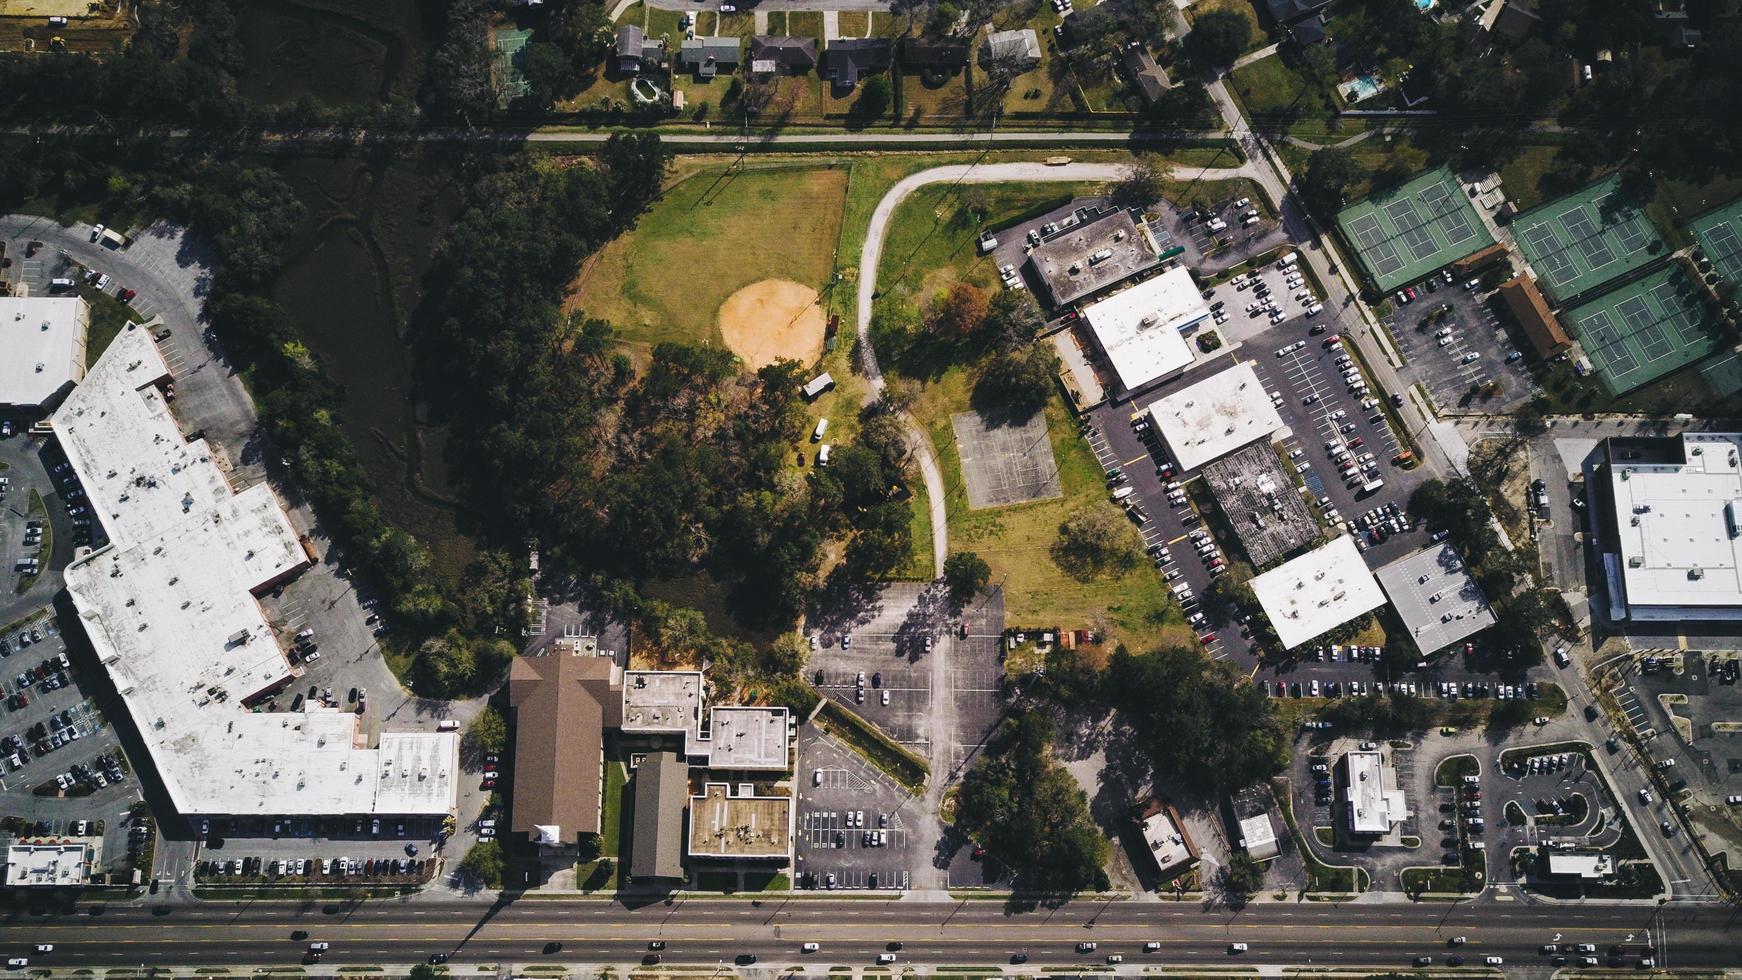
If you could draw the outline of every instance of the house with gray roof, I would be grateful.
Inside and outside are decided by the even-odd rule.
[[[752,74],[767,75],[783,72],[801,74],[814,70],[818,62],[817,43],[816,38],[766,35],[756,35],[751,40],[750,59]]]
[[[1042,53],[1037,34],[1031,29],[990,32],[981,48],[981,63],[983,67],[996,66],[1010,68],[1019,73],[1031,70],[1041,63]]]
[[[855,39],[837,39],[829,42],[823,55],[825,73],[837,89],[850,89],[856,86],[863,75],[888,70],[892,62],[892,44],[886,38],[859,38]]]
[[[663,38],[649,39],[641,27],[634,25],[624,25],[617,30],[615,54],[620,72],[626,74],[638,74],[646,62],[658,62],[664,57],[665,45]]]
[[[1122,53],[1121,60],[1133,84],[1146,106],[1154,105],[1171,86],[1171,81],[1165,71],[1141,43],[1132,43]]]
[[[725,37],[712,36],[686,39],[682,43],[679,55],[679,64],[693,71],[698,79],[710,79],[722,72],[729,74],[736,70],[742,59],[740,39],[736,37]]]

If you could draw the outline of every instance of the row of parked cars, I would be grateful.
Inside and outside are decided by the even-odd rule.
[[[200,861],[195,873],[201,878],[248,877],[283,878],[287,877],[326,878],[421,876],[427,863],[424,859],[392,858],[356,860],[348,857],[307,859],[303,858],[268,859],[260,857]]]
[[[7,700],[8,707],[15,711],[29,706],[29,688],[35,687],[43,694],[68,686],[71,682],[68,673],[70,666],[66,653],[62,652],[56,656],[47,658],[36,666],[20,673],[15,677],[16,689]]]

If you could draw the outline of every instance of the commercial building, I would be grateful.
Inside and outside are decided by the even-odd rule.
[[[1055,308],[1092,298],[1137,275],[1159,266],[1162,261],[1130,213],[1118,207],[1096,213],[1090,209],[1080,209],[1072,217],[1062,220],[1058,229],[1044,236],[1029,254],[1028,262],[1033,280],[1039,283],[1046,303]]]
[[[1161,379],[1173,377],[1193,363],[1193,355],[1183,334],[1209,318],[1210,312],[1189,272],[1177,267],[1083,308],[1082,315],[1102,354],[1115,373],[1120,390],[1133,392]]]
[[[606,766],[629,766],[625,805],[628,816],[630,877],[642,882],[683,878],[685,856],[765,862],[791,859],[792,799],[773,791],[789,774],[794,722],[787,707],[709,705],[702,671],[624,670],[588,636],[561,639],[541,653],[518,657],[510,669],[510,701],[516,712],[516,772],[512,830],[543,846],[555,865],[566,859],[583,834],[602,834]],[[735,780],[715,795],[708,778]],[[692,797],[692,776],[705,780],[702,795]]]
[[[1253,444],[1205,465],[1201,473],[1252,564],[1262,569],[1293,552],[1322,540],[1322,533],[1303,496],[1282,465],[1280,457],[1268,441]]]
[[[517,657],[509,666],[509,701],[515,720],[515,773],[510,830],[551,849],[577,849],[581,835],[602,834],[604,733],[616,725],[621,712],[619,670],[613,657],[601,654],[587,638],[564,638],[546,647],[540,655]]]
[[[688,853],[694,858],[728,859],[758,863],[787,863],[791,857],[794,814],[792,797],[756,794],[751,784],[731,784],[710,782],[705,785],[702,794],[691,798]]]
[[[1353,836],[1382,836],[1407,817],[1404,792],[1398,787],[1395,769],[1387,762],[1380,751],[1352,751],[1344,754],[1339,764],[1339,808],[1344,819],[1344,829]]]
[[[1280,856],[1280,848],[1274,826],[1268,814],[1260,813],[1253,816],[1241,819],[1238,824],[1240,833],[1238,842],[1252,860],[1262,862]]]
[[[683,821],[689,790],[689,766],[676,752],[662,751],[647,753],[635,769],[631,784],[633,816],[630,857],[628,868],[631,878],[640,881],[655,879],[679,879],[683,878]]]
[[[52,428],[109,536],[109,543],[66,568],[65,585],[95,654],[133,720],[169,800],[181,814],[208,816],[435,815],[452,812],[456,795],[457,737],[451,733],[383,733],[371,748],[355,713],[318,705],[288,712],[251,710],[297,677],[255,597],[298,574],[310,559],[268,483],[234,490],[219,456],[204,440],[185,441],[165,395],[172,374],[147,329],[129,323],[52,417]]]
[[[1327,544],[1253,578],[1250,584],[1284,648],[1293,648],[1385,604],[1385,596],[1362,559],[1353,539],[1342,534]]]
[[[1492,625],[1497,620],[1484,596],[1454,548],[1442,542],[1424,548],[1380,568],[1375,575],[1421,654],[1425,656],[1446,648]]]
[[[1133,820],[1143,842],[1145,854],[1158,878],[1165,881],[1198,864],[1198,851],[1186,831],[1184,823],[1176,809],[1152,798],[1134,813]]]
[[[1544,846],[1538,848],[1539,866],[1546,877],[1591,881],[1614,877],[1614,858],[1607,853],[1577,852],[1556,849]]]
[[[1604,459],[1592,481],[1591,503],[1599,526],[1598,538],[1608,587],[1611,619],[1639,621],[1742,620],[1742,433],[1688,433],[1664,439],[1608,439]]]
[[[1175,392],[1152,404],[1146,412],[1180,470],[1188,471],[1283,431],[1284,425],[1250,362],[1242,362],[1220,373]]]
[[[88,843],[57,840],[15,843],[7,848],[4,880],[0,884],[15,888],[52,887],[74,887],[84,885],[90,878],[92,848]]]
[[[1499,288],[1499,294],[1522,329],[1538,356],[1545,360],[1552,359],[1572,348],[1572,342],[1533,280],[1526,275],[1508,281]]]
[[[54,297],[0,296],[0,410],[38,410],[47,408],[85,375],[89,306],[78,296]]]

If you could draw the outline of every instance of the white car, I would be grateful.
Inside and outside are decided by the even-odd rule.
[[[1243,953],[1249,950],[1248,944],[1243,942],[1235,942],[1229,944],[1229,954]]]
[[[806,942],[801,945],[801,953],[812,953],[816,952],[820,949],[820,945],[815,942]]]

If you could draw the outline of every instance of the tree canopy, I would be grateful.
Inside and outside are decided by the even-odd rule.
[[[1288,741],[1263,690],[1195,651],[1169,647],[1139,656],[1116,650],[1102,679],[1105,697],[1131,725],[1158,781],[1187,786],[1198,792],[1219,795],[1277,773],[1287,760]]]

